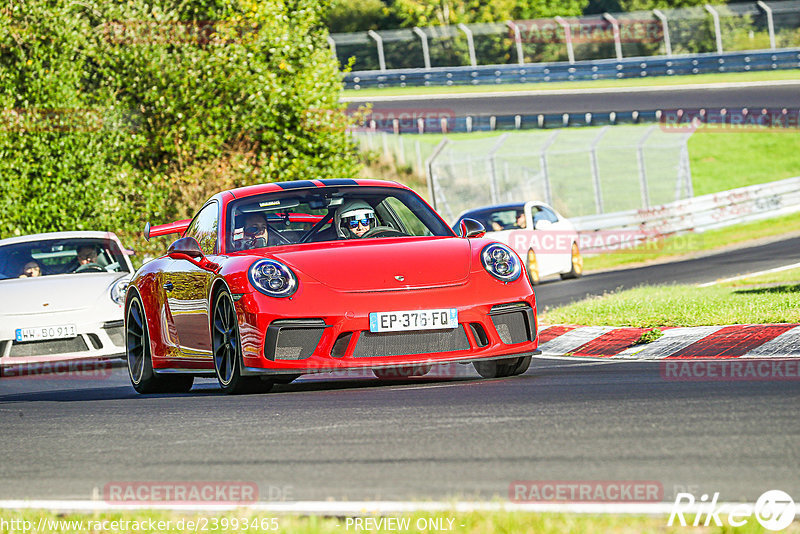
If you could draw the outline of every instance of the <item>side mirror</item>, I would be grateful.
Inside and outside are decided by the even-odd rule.
[[[465,217],[459,224],[459,235],[466,238],[474,237],[479,238],[484,236],[486,232],[485,228],[479,221]]]
[[[177,240],[170,245],[168,249],[167,254],[171,257],[178,254],[187,256],[194,259],[202,258],[204,255],[197,241],[191,237],[184,237]]]

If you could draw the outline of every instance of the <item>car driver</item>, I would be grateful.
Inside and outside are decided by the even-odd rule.
[[[338,236],[344,238],[362,238],[368,231],[376,226],[377,222],[376,216],[374,210],[369,204],[362,200],[349,200],[342,204],[337,210],[335,216],[335,220]]]

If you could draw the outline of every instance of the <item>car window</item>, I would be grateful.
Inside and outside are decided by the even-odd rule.
[[[99,238],[60,238],[16,243],[0,247],[0,279],[19,278],[27,278],[72,273],[113,272],[130,272],[121,249],[114,240]]]
[[[426,236],[451,236],[453,231],[414,193],[404,189],[380,187],[341,186],[271,193],[238,199],[228,205],[226,236],[226,250],[235,251],[336,240],[359,239],[368,231],[367,238]]]
[[[211,202],[201,209],[192,221],[184,234],[184,237],[193,237],[198,243],[201,249],[205,255],[214,254],[217,252],[218,211],[218,206],[217,202]]]
[[[551,210],[545,207],[541,206],[532,206],[532,210],[534,214],[534,223],[535,223],[541,220],[545,220],[554,223],[558,222],[558,218],[556,214]]]

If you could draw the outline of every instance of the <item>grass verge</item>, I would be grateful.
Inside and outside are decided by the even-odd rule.
[[[656,243],[622,251],[610,252],[584,257],[584,268],[586,272],[596,271],[645,263],[657,260],[673,260],[694,255],[701,252],[713,251],[759,239],[767,238],[800,232],[800,213],[742,224],[696,234],[688,234],[668,238]]]
[[[698,84],[796,80],[800,79],[800,72],[796,69],[787,70],[729,73],[650,77],[613,80],[601,80],[562,82],[549,82],[470,86],[436,86],[353,90],[349,89],[343,91],[341,96],[353,98],[365,98],[373,96],[408,96],[421,94],[432,95],[466,93],[505,92],[543,90],[586,89],[668,86]]]
[[[688,527],[681,527],[677,520],[672,527],[667,526],[668,516],[591,515],[513,512],[491,512],[420,514],[408,514],[388,516],[367,516],[359,519],[369,519],[368,528],[362,521],[361,528],[357,528],[353,518],[339,517],[301,517],[245,512],[218,514],[213,513],[195,514],[155,511],[129,512],[107,512],[88,514],[60,514],[44,511],[4,511],[0,525],[0,533],[21,532],[33,532],[41,523],[46,527],[39,532],[101,532],[108,534],[135,532],[142,533],[223,532],[288,532],[300,534],[309,533],[374,532],[426,532],[447,531],[473,534],[496,533],[552,533],[579,532],[589,534],[612,532],[642,532],[685,533]],[[752,517],[743,528],[737,528],[736,532],[766,532]],[[731,532],[730,527],[700,527],[702,534]],[[783,532],[800,533],[800,526],[796,522]],[[248,521],[248,529],[243,528],[244,521]],[[693,521],[693,516],[687,516],[686,521]],[[20,528],[7,528],[13,524]],[[29,523],[8,523],[13,521]]]
[[[641,327],[645,328],[675,326],[697,326],[735,324],[800,323],[800,276],[791,281],[767,287],[758,286],[736,287],[724,285],[701,287],[690,285],[646,286],[593,297],[565,306],[545,310],[540,316],[540,322],[547,324],[573,324]]]

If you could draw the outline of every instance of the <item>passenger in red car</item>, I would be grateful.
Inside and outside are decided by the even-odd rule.
[[[352,200],[344,203],[337,211],[335,216],[337,231],[340,237],[347,238],[362,238],[370,229],[375,227],[377,221],[374,210],[369,204],[361,200]]]

